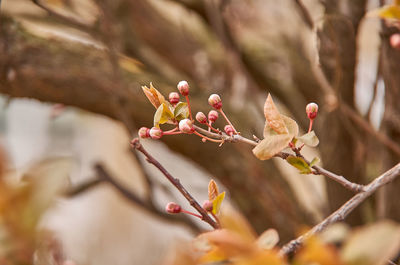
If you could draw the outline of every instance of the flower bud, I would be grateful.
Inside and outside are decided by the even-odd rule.
[[[182,209],[181,210],[181,206],[173,202],[169,202],[166,206],[166,212],[173,214],[180,213]]]
[[[400,33],[395,33],[390,36],[390,43],[391,47],[395,49],[400,50]]]
[[[149,132],[150,137],[153,139],[160,139],[162,137],[163,133],[163,132],[160,128],[154,127],[152,127]]]
[[[217,111],[213,110],[212,110],[208,113],[208,117],[209,121],[214,122],[217,120],[219,115]]]
[[[209,106],[210,104],[213,108],[217,109],[217,110],[222,108],[222,102],[220,96],[216,94],[212,94],[208,99]]]
[[[207,118],[203,112],[198,112],[196,115],[196,120],[200,123],[204,124],[207,123]]]
[[[171,92],[169,95],[169,102],[172,104],[177,104],[179,102],[180,98],[179,94],[176,92]]]
[[[189,93],[189,85],[187,81],[180,81],[177,86],[177,87],[179,91],[183,96],[187,96]]]
[[[141,127],[138,132],[139,137],[142,138],[149,138],[150,136],[150,129],[146,127]]]
[[[213,209],[213,203],[211,201],[207,200],[205,201],[204,201],[202,206],[203,208],[204,209],[209,212],[211,212]]]
[[[234,134],[234,130],[232,126],[230,125],[226,125],[224,128],[225,133],[230,136],[232,136]]]
[[[179,130],[184,133],[190,134],[194,132],[195,130],[193,126],[193,124],[191,120],[189,119],[184,119],[179,122]]]
[[[314,120],[317,115],[318,109],[318,105],[315,103],[309,103],[306,107],[306,112],[309,119]]]

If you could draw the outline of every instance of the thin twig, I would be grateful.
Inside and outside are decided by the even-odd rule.
[[[354,183],[348,180],[342,176],[338,175],[323,168],[318,166],[314,166],[311,168],[315,169],[315,173],[314,174],[322,175],[327,177],[337,182],[346,188],[354,192],[358,192],[357,193],[365,190],[366,188],[366,186],[360,184]]]
[[[216,229],[220,227],[208,214],[186,189],[181,184],[179,179],[173,177],[159,162],[146,151],[140,143],[138,138],[134,138],[131,143],[132,147],[145,155],[147,161],[155,166],[180,192],[188,201],[192,207],[196,209],[201,215],[203,220],[209,224]]]
[[[133,192],[126,188],[121,184],[114,179],[106,170],[102,165],[96,163],[95,168],[101,182],[104,182],[109,184],[113,187],[122,195],[131,202],[139,206],[143,209],[154,215],[154,216],[163,218],[164,220],[182,223],[183,224],[191,228],[195,232],[199,232],[200,228],[190,219],[183,215],[178,216],[176,215],[171,215],[161,211],[153,204],[153,201],[144,201]]]
[[[296,251],[299,246],[303,244],[304,241],[313,235],[322,231],[328,226],[332,224],[343,220],[359,205],[366,199],[370,196],[379,188],[391,182],[400,175],[400,162],[398,164],[378,177],[365,187],[365,190],[357,194],[344,204],[337,210],[324,220],[315,226],[310,230],[306,233],[296,239],[291,241],[287,244],[282,247],[280,251],[280,255],[286,255]]]

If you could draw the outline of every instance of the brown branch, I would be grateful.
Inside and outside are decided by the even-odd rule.
[[[294,1],[298,8],[305,23],[310,29],[312,29],[314,28],[314,24],[310,14],[304,5],[300,0],[294,0]]]
[[[313,174],[321,175],[325,176],[337,182],[346,188],[354,192],[358,192],[365,191],[365,186],[360,184],[354,183],[348,180],[342,176],[338,175],[323,168],[318,166],[314,166],[311,168],[315,169],[315,173]]]
[[[196,209],[200,214],[202,216],[202,220],[206,222],[216,229],[220,227],[208,214],[206,210],[201,207],[201,206],[185,188],[181,184],[179,179],[173,177],[159,162],[146,151],[140,143],[138,138],[134,138],[131,143],[132,148],[136,149],[145,155],[147,161],[155,166],[180,192],[188,201],[192,207]]]
[[[337,210],[324,220],[315,226],[310,230],[306,233],[296,239],[291,241],[287,244],[282,247],[279,254],[285,255],[289,254],[297,250],[298,247],[307,239],[311,236],[316,234],[324,230],[328,226],[332,224],[343,220],[358,206],[370,196],[379,188],[391,182],[400,175],[400,162],[398,164],[378,177],[365,187],[365,190],[359,193],[354,196],[344,204]]]

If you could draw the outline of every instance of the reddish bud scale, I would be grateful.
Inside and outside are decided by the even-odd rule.
[[[176,92],[171,92],[169,95],[169,102],[172,104],[177,104],[179,102],[180,98],[179,94]]]
[[[149,134],[152,139],[160,139],[162,137],[163,133],[163,131],[159,128],[156,127],[152,127],[150,130]]]
[[[390,36],[390,43],[391,47],[395,49],[400,50],[400,33],[395,33]]]
[[[178,89],[180,93],[184,96],[188,96],[189,94],[189,85],[187,81],[180,81],[177,86]]]
[[[222,108],[222,102],[220,96],[216,94],[212,94],[212,96],[211,94],[208,100],[209,105],[218,110]]]
[[[138,132],[139,137],[142,138],[149,138],[150,136],[150,129],[145,127],[141,127]]]
[[[224,128],[225,133],[230,136],[232,136],[235,132],[232,126],[230,125],[226,125]]]
[[[213,110],[212,110],[208,113],[208,117],[209,121],[214,122],[218,119],[219,115],[217,111]]]
[[[196,115],[196,119],[199,123],[206,124],[207,122],[207,118],[203,112],[198,112]]]
[[[173,202],[169,202],[166,206],[166,212],[173,214],[180,213],[182,211],[181,206]]]
[[[184,133],[190,134],[194,132],[195,130],[192,121],[189,119],[184,119],[179,122],[179,130]]]
[[[306,107],[306,111],[308,118],[312,120],[316,118],[318,111],[318,105],[315,103],[309,103]]]
[[[213,203],[211,201],[207,200],[205,201],[204,201],[202,206],[203,208],[204,209],[209,212],[211,212],[213,209]]]

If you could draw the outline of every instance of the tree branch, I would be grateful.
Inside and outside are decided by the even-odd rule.
[[[400,162],[398,164],[378,177],[365,187],[365,190],[355,195],[342,206],[328,217],[324,220],[315,226],[310,230],[306,233],[296,239],[291,241],[280,249],[280,254],[285,255],[289,254],[297,250],[298,247],[303,244],[303,242],[311,236],[324,230],[328,226],[336,222],[344,220],[352,211],[370,196],[379,188],[391,182],[400,175]]]
[[[147,161],[152,164],[163,173],[166,178],[173,184],[188,201],[192,207],[196,209],[202,216],[202,220],[208,223],[214,228],[219,228],[219,226],[208,214],[206,210],[201,207],[201,206],[193,197],[182,185],[178,179],[173,177],[159,162],[146,151],[140,143],[138,138],[134,138],[131,143],[132,148],[136,149],[145,155]]]

